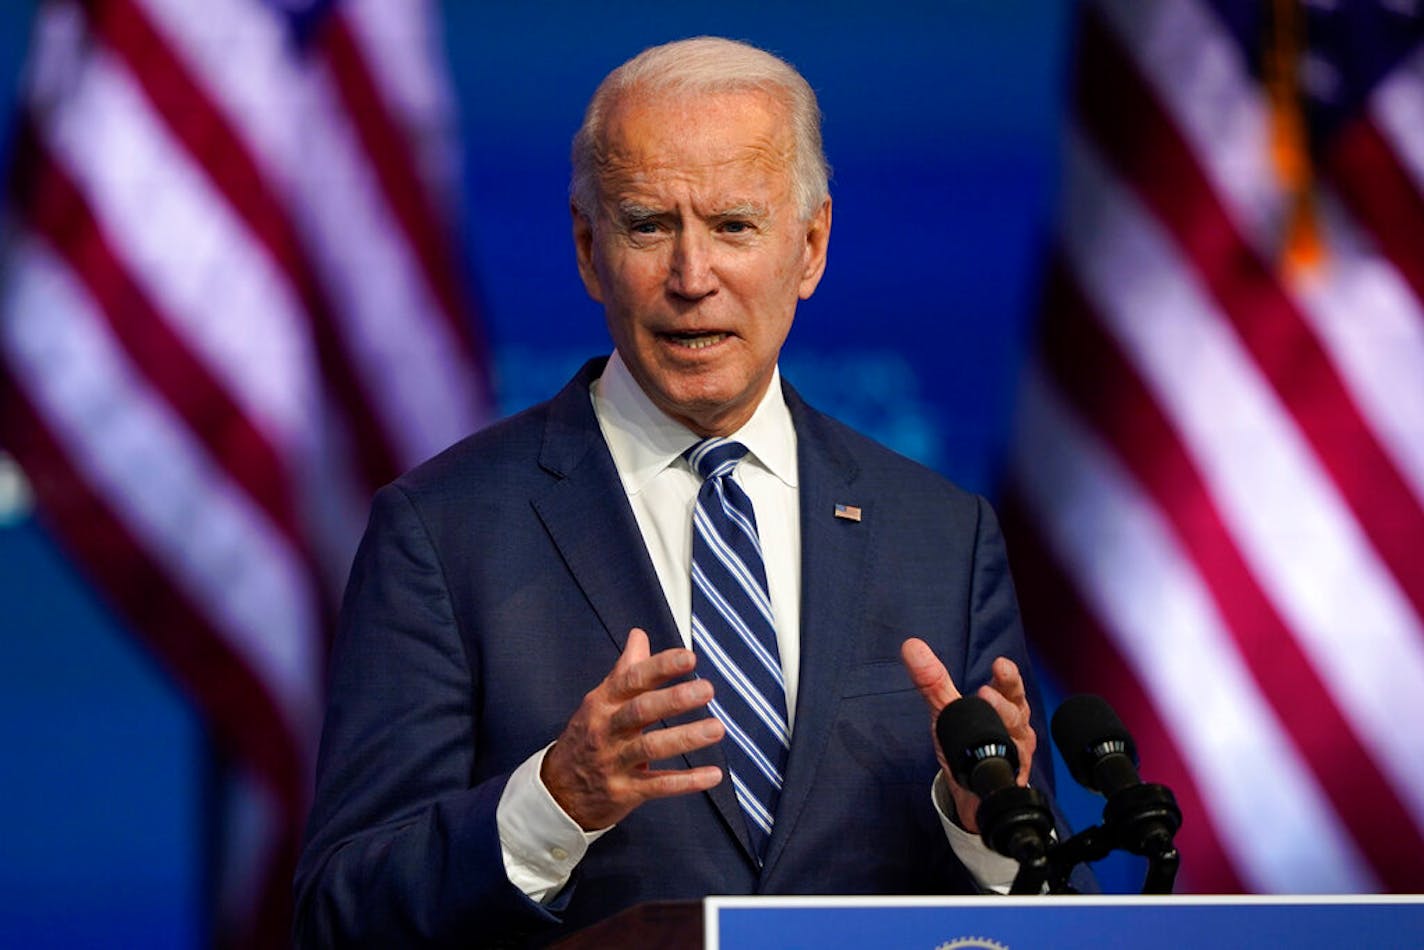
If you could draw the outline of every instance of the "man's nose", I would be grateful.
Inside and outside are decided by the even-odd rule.
[[[717,292],[717,279],[712,259],[713,253],[709,236],[693,228],[684,228],[675,236],[667,283],[669,292],[681,297],[695,300]]]

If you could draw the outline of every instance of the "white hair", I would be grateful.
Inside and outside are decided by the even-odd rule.
[[[640,93],[704,94],[753,89],[768,93],[786,108],[794,135],[791,168],[793,197],[802,218],[808,220],[827,198],[830,169],[824,154],[820,129],[821,113],[814,93],[805,79],[790,65],[773,54],[748,44],[719,37],[701,36],[649,48],[611,72],[598,87],[588,105],[583,122],[573,140],[570,198],[577,210],[591,218],[598,203],[598,171],[601,164],[605,118],[622,96],[634,90]]]

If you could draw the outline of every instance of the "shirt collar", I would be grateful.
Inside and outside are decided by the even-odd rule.
[[[701,437],[665,414],[651,400],[633,378],[621,356],[615,350],[601,376],[591,387],[595,413],[627,494],[635,495]],[[751,455],[765,468],[790,487],[797,487],[796,442],[794,427],[780,385],[779,368],[775,369],[768,389],[749,421],[730,437],[746,445]]]

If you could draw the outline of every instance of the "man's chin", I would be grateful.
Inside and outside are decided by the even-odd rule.
[[[665,413],[702,436],[725,436],[741,427],[752,415],[759,401],[760,393],[750,394],[743,390],[697,388],[664,390],[660,398],[654,400]]]

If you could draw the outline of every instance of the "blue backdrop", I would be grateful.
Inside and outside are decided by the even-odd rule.
[[[554,392],[585,357],[609,349],[600,311],[585,297],[573,264],[566,196],[568,142],[588,96],[605,71],[650,44],[704,32],[743,38],[778,52],[803,70],[822,99],[835,209],[829,268],[816,296],[802,307],[785,354],[783,370],[810,400],[971,488],[991,494],[1010,425],[1016,376],[1033,313],[1037,276],[1052,217],[1070,7],[1066,0],[941,0],[937,3],[735,2],[598,5],[568,2],[502,8],[447,0],[448,47],[465,140],[466,245],[494,355],[502,410],[519,408]],[[202,935],[204,743],[200,725],[26,515],[0,516],[0,811],[12,826],[0,835],[0,944],[192,946]],[[33,4],[0,3],[0,111],[9,117]]]

